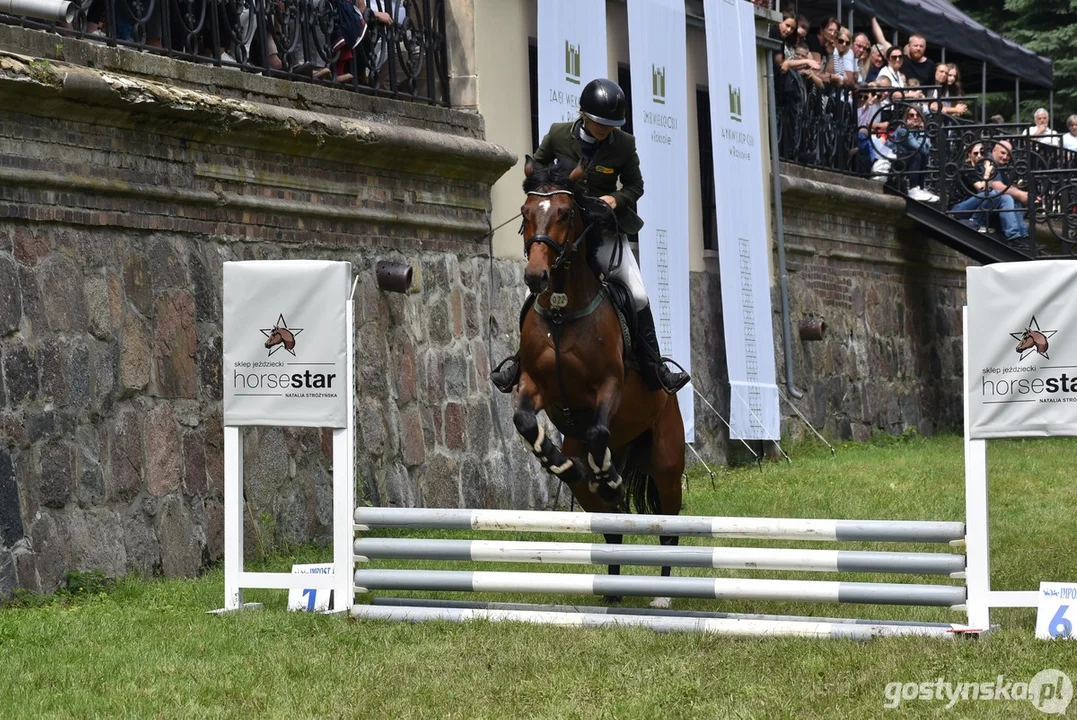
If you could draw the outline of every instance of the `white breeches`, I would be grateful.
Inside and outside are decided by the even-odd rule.
[[[636,312],[640,311],[649,304],[640,269],[625,235],[618,235],[614,237],[607,237],[596,254],[599,266],[604,273],[618,244],[622,247],[620,264],[612,269],[609,274],[609,278],[618,282],[627,287],[632,296]]]

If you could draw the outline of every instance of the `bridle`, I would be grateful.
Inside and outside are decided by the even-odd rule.
[[[535,234],[525,239],[524,252],[525,259],[529,257],[531,247],[536,243],[541,243],[548,246],[558,254],[550,266],[551,273],[559,269],[563,266],[567,269],[571,263],[570,256],[574,254],[593,226],[593,222],[585,226],[579,235],[574,241],[561,244],[546,234]],[[550,197],[557,195],[568,195],[574,199],[568,224],[570,230],[573,225],[576,211],[580,207],[572,191],[563,189],[544,192],[540,191],[527,191],[527,196]],[[519,232],[523,234],[523,224]]]

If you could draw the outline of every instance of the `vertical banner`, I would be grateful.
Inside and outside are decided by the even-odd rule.
[[[543,137],[552,123],[574,120],[578,116],[579,96],[585,84],[593,79],[607,76],[606,31],[605,0],[542,0],[538,4],[538,96],[539,138]]]
[[[706,0],[705,17],[721,285],[728,374],[730,381],[730,422],[732,439],[780,439],[780,422],[773,342],[768,243],[766,232],[763,171],[761,149],[765,140],[760,117],[753,8],[746,0]]]
[[[689,290],[688,185],[686,22],[683,0],[629,0],[628,17],[632,83],[631,91],[633,128],[646,191],[638,204],[638,213],[646,222],[639,234],[639,252],[642,275],[650,297],[658,337],[664,354],[676,359],[689,373],[691,358]],[[679,403],[688,443],[694,441],[694,391],[690,383],[679,392]]]
[[[351,264],[347,262],[304,260],[224,262],[223,319],[223,402],[225,426],[255,425],[347,428],[348,424],[348,372],[349,368],[347,311],[351,286]]]
[[[1077,264],[1070,260],[1047,260],[1016,263],[1000,263],[967,269],[968,321],[968,362],[969,438],[974,439],[1018,437],[1077,436]]]

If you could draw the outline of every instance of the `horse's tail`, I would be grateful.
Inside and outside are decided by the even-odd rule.
[[[662,512],[656,481],[644,469],[649,465],[652,442],[652,434],[649,430],[631,442],[622,474],[626,488],[625,499],[625,511],[646,514],[657,514]]]

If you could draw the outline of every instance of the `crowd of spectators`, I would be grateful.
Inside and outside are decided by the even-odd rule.
[[[245,0],[224,1],[203,7],[213,9],[191,15],[187,4],[176,0],[92,0],[79,27],[62,24],[65,29],[81,32],[90,41],[112,40],[218,61],[227,68],[286,72],[341,83],[351,83],[355,77],[365,85],[386,84],[385,73],[379,74],[389,58],[390,31],[408,21],[407,0],[311,0],[307,12],[289,14],[283,1],[256,3]]]
[[[973,100],[965,95],[958,64],[932,61],[924,35],[912,32],[904,46],[890,42],[875,17],[870,19],[870,35],[844,26],[837,17],[829,17],[815,26],[803,15],[786,12],[770,34],[783,48],[774,54],[778,109],[795,141],[825,138],[825,130],[814,134],[799,129],[806,117],[823,126],[836,124],[855,129],[855,138],[838,137],[830,165],[891,184],[915,201],[940,204],[956,219],[981,232],[993,232],[994,226],[1010,244],[1029,247],[1029,228],[1025,219],[1030,198],[1023,181],[1014,171],[1015,143],[1027,152],[1030,142],[1060,149],[1040,154],[1077,151],[1077,115],[1068,117],[1066,134],[1052,130],[1047,109],[1037,109],[1032,127],[1004,127],[1001,116],[997,132],[983,127],[977,131],[984,140],[967,149],[959,127],[975,120]],[[933,143],[946,143],[950,159],[963,167],[944,193],[938,159],[933,156]],[[798,157],[786,158],[812,163],[812,152],[798,147]],[[1077,167],[1076,155],[1072,161],[1057,161]],[[851,116],[849,123],[835,121]]]

